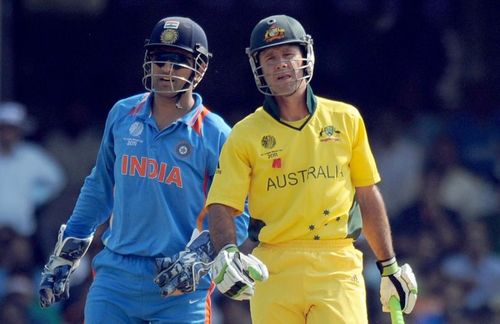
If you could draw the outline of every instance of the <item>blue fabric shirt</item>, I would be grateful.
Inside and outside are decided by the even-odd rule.
[[[201,96],[194,94],[195,104],[192,110],[163,130],[159,130],[152,115],[152,105],[153,95],[143,93],[118,101],[111,110],[108,116],[95,167],[85,181],[74,210],[67,224],[65,236],[86,237],[95,231],[96,227],[111,218],[109,227],[103,235],[103,242],[107,248],[119,254],[145,256],[171,256],[184,248],[197,224],[198,218],[202,217],[206,195],[213,178],[222,146],[230,132],[230,128],[223,119],[203,106]],[[239,245],[246,239],[247,233],[248,215],[244,214],[236,219]],[[203,228],[207,228],[207,216],[202,222]]]

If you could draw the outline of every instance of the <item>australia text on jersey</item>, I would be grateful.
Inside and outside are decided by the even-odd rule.
[[[284,188],[288,186],[292,186],[314,180],[319,179],[332,179],[343,178],[344,174],[343,167],[338,165],[332,166],[327,165],[323,166],[311,166],[305,169],[299,170],[292,172],[287,173],[268,178],[267,185],[267,191],[274,189],[279,189]]]
[[[168,164],[164,162],[159,162],[155,159],[147,157],[138,157],[134,155],[131,156],[127,155],[123,155],[121,161],[121,171],[122,175],[145,177],[151,179],[155,179],[159,182],[167,184],[174,184],[181,189],[183,185],[181,171],[180,167],[176,166],[168,166]]]

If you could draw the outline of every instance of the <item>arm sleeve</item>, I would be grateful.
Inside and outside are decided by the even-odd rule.
[[[248,205],[249,204],[245,203],[245,207],[243,208],[242,213],[235,218],[235,226],[237,238],[237,244],[240,245],[247,239],[248,235],[248,226],[249,220]],[[225,144],[230,131],[228,128],[227,132],[221,132],[221,136],[219,138],[219,151],[217,155],[220,157],[221,151]],[[214,166],[209,168],[212,170],[219,170],[219,159],[217,159]],[[212,185],[214,174],[211,174],[210,180],[211,178],[210,189]],[[217,174],[217,171],[213,172]]]
[[[218,168],[212,185],[209,192],[207,200],[207,206],[214,203],[221,204],[234,208],[237,212],[235,215],[242,213],[245,209],[245,205],[250,183],[250,176],[251,172],[250,163],[247,157],[246,150],[244,143],[240,141],[238,136],[234,129],[224,145],[220,156]]]
[[[358,113],[353,120],[354,125],[353,129],[354,133],[354,139],[353,143],[352,156],[350,164],[352,182],[354,186],[366,186],[374,184],[380,181],[380,176],[377,169],[376,163],[369,144],[367,133],[364,122],[361,116]]]
[[[113,125],[116,118],[117,108],[116,105],[108,115],[100,147],[98,153],[95,166],[92,170],[90,175],[86,177],[74,209],[72,214],[67,224],[65,236],[71,236],[79,238],[87,237],[95,231],[98,226],[106,221],[110,216],[113,205],[114,173],[114,169],[115,157],[114,148]]]

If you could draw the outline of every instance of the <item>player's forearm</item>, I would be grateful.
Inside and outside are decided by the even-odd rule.
[[[360,205],[363,221],[363,233],[376,257],[379,260],[386,260],[394,256],[390,227],[382,197],[377,187],[374,184],[373,186],[361,187],[356,188],[356,193],[358,202]]]
[[[236,232],[234,218],[234,212],[232,208],[221,204],[213,204],[208,206],[208,218],[209,230],[212,242],[216,251],[218,251],[223,247],[228,244],[236,244]]]

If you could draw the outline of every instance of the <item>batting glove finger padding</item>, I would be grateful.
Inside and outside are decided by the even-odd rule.
[[[417,300],[418,288],[417,282],[414,274],[410,266],[407,263],[400,267],[397,264],[395,257],[394,257],[386,261],[377,262],[377,265],[382,274],[380,289],[380,298],[382,305],[383,312],[390,312],[389,303],[390,296],[395,296],[400,302],[402,311],[407,314],[411,313]]]
[[[176,254],[172,257],[156,258],[157,274],[154,281],[160,288],[162,297],[166,297],[195,291],[201,278],[207,274],[210,270],[213,258],[213,250],[210,239],[209,232],[205,230],[201,232],[195,229],[190,240],[183,251]]]
[[[254,285],[255,281],[264,281],[268,279],[268,271],[266,266],[258,259],[251,254],[247,255],[240,253],[236,245],[232,244],[222,249],[217,256],[212,266],[212,275],[219,291],[230,298],[237,300],[246,300],[251,298],[254,293]]]
[[[93,235],[83,239],[72,237],[64,238],[64,231],[67,225],[63,224],[59,231],[58,240],[55,247],[54,252],[50,257],[48,263],[45,265],[41,275],[41,281],[39,287],[39,295],[41,307],[48,307],[55,303],[69,298],[69,293],[70,277],[79,265],[81,259],[87,251],[93,239]]]

